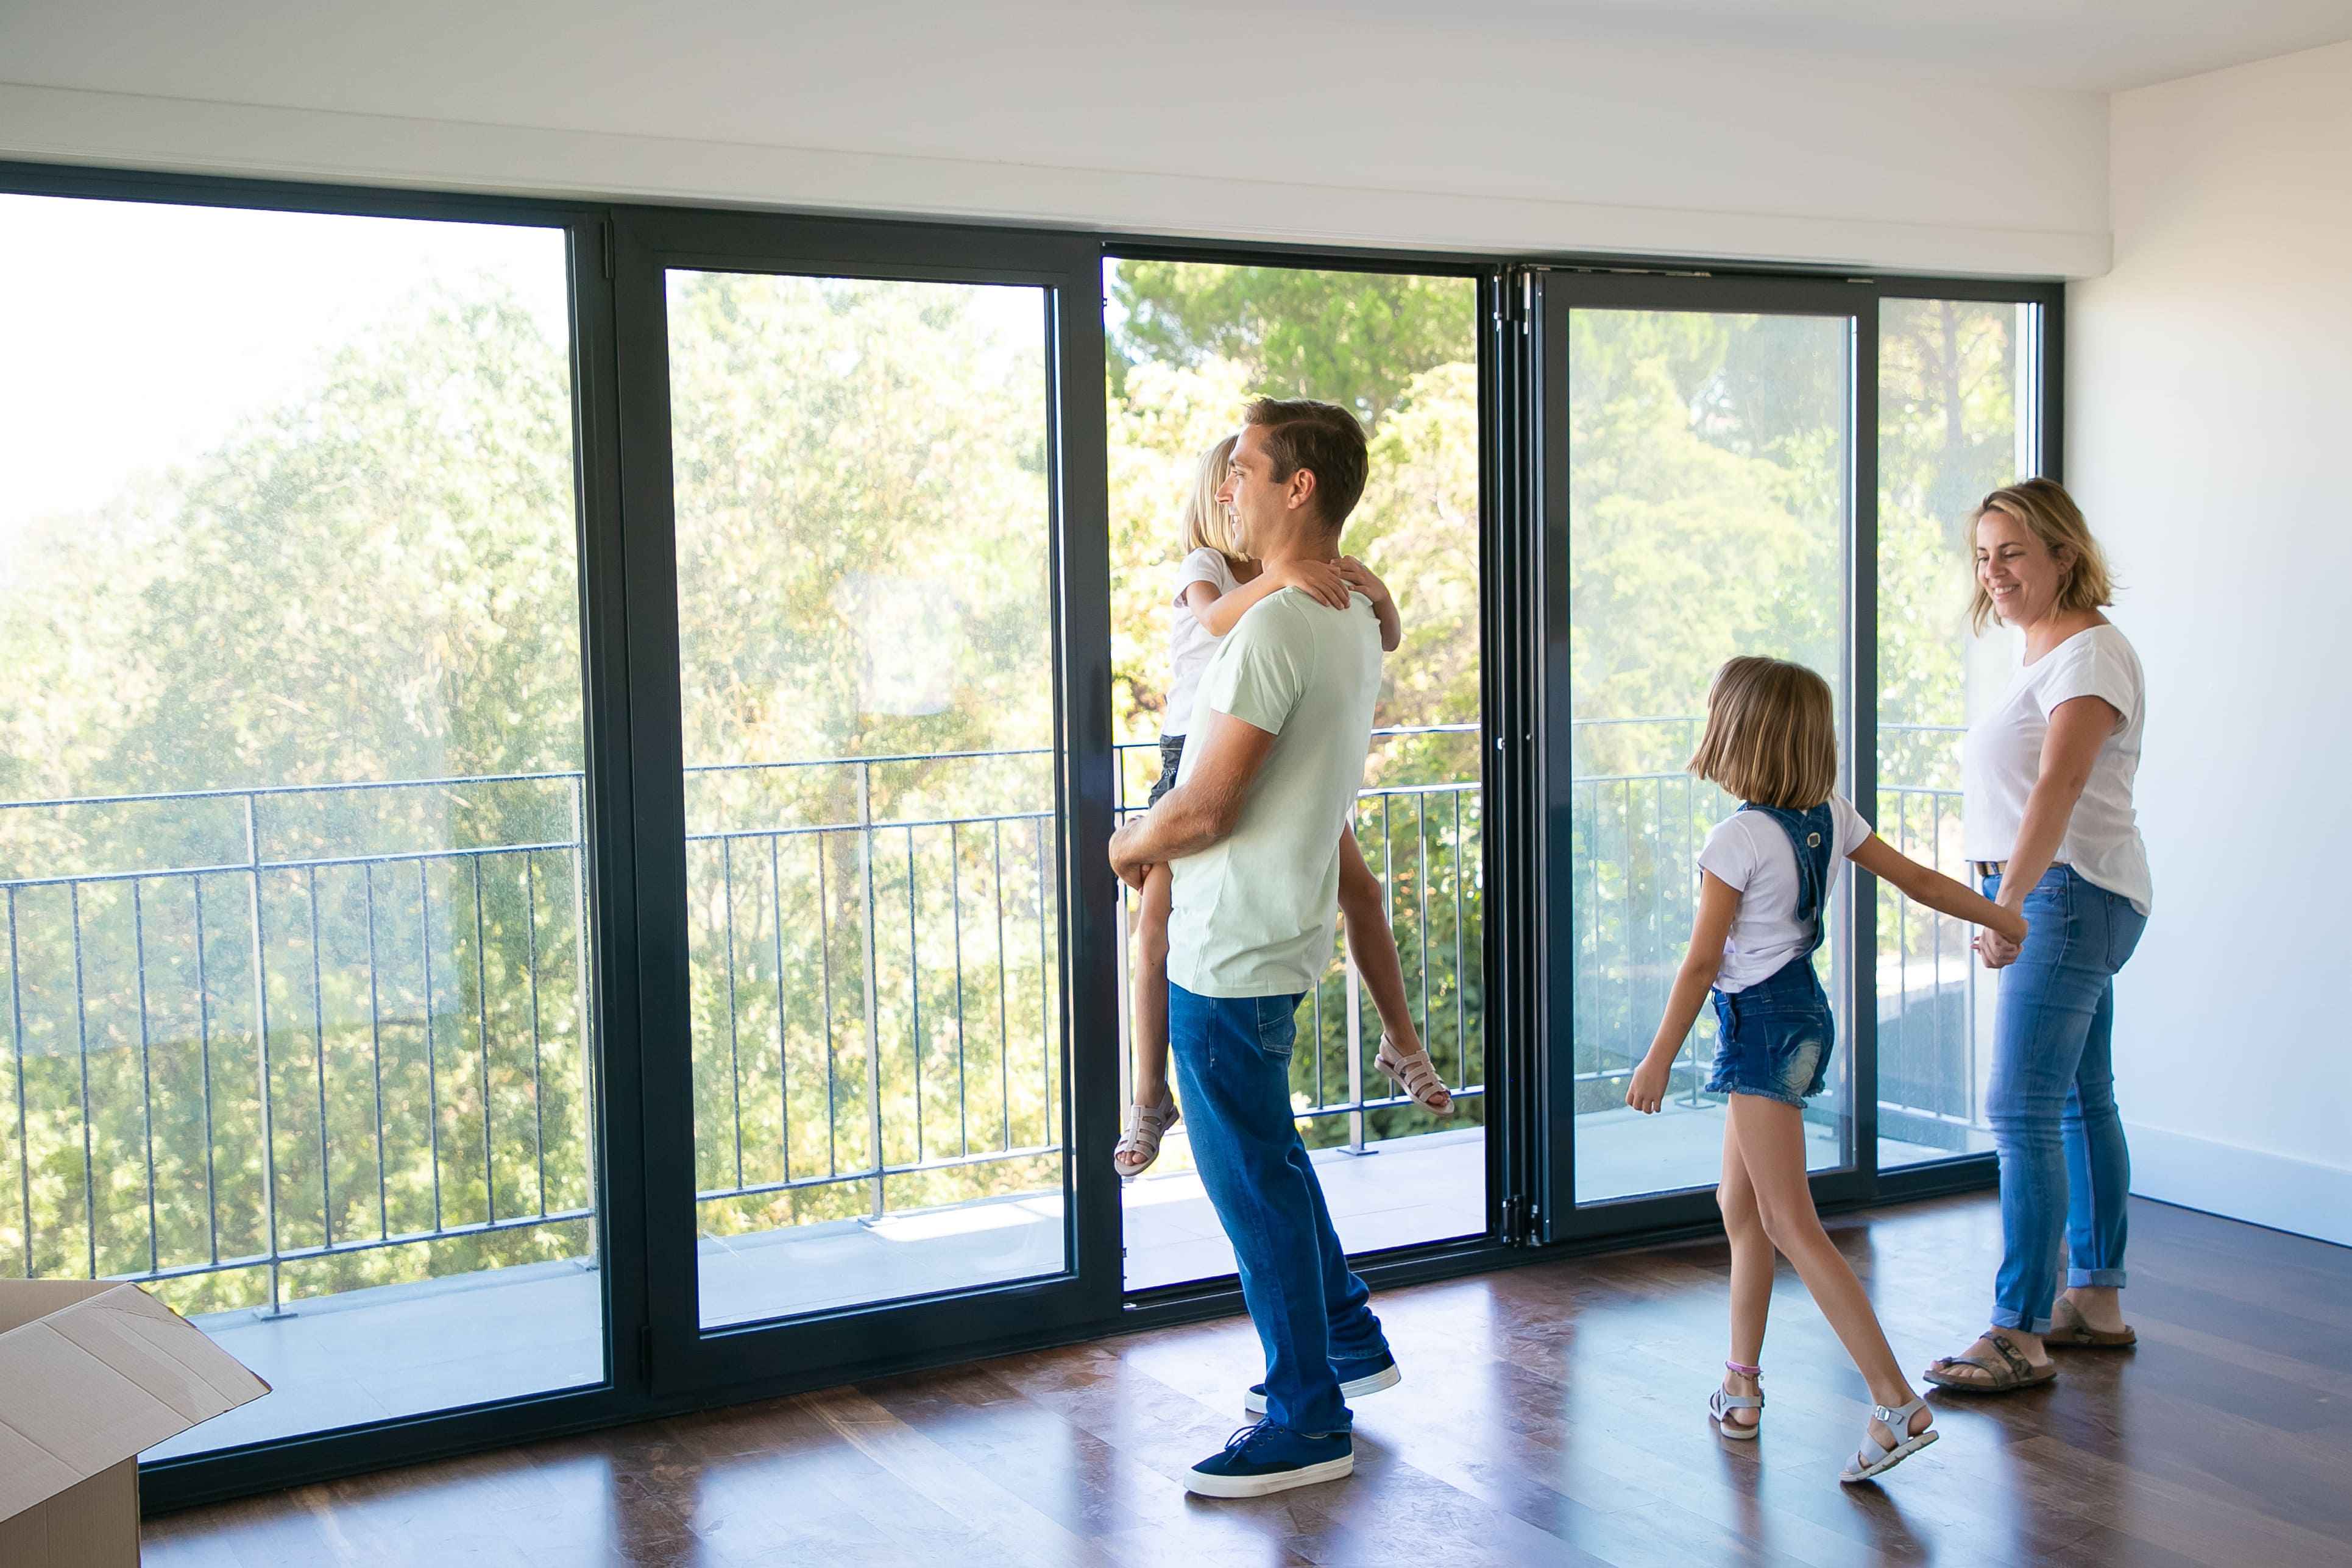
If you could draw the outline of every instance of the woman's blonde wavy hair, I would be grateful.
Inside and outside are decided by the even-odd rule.
[[[2077,505],[2059,482],[2039,476],[1990,493],[1969,518],[1969,532],[1972,560],[1978,526],[1987,513],[1999,512],[2023,525],[2055,557],[2070,551],[2066,579],[2060,588],[2056,608],[2068,612],[2096,610],[2113,603],[2113,582],[2108,563]],[[1974,584],[1969,613],[1971,627],[1980,636],[1998,617],[1991,596],[1971,569]]]
[[[1234,549],[1227,508],[1215,498],[1227,476],[1238,434],[1227,436],[1199,455],[1193,484],[1183,508],[1181,522],[1183,555],[1203,549],[1214,549],[1237,565],[1244,559]]]
[[[1833,695],[1827,682],[1811,668],[1784,660],[1743,654],[1724,663],[1709,687],[1705,733],[1686,768],[1745,802],[1805,811],[1822,804],[1834,790],[1837,777],[1836,723]]]

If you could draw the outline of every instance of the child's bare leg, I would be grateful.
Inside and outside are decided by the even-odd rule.
[[[1737,1092],[1729,1097],[1727,1139],[1735,1139],[1755,1194],[1761,1225],[1772,1246],[1788,1258],[1864,1376],[1876,1405],[1897,1408],[1913,1399],[1913,1391],[1899,1368],[1864,1291],[1820,1224],[1806,1179],[1801,1114],[1797,1105]],[[1923,1408],[1911,1417],[1908,1435],[1915,1436],[1931,1425],[1931,1413]],[[1873,1436],[1889,1448],[1899,1439],[1873,1419]]]
[[[1729,1362],[1760,1367],[1774,1275],[1775,1251],[1764,1228],[1754,1186],[1732,1123],[1727,1117],[1721,1179],[1717,1195],[1731,1251]],[[1723,1386],[1732,1395],[1753,1396],[1759,1392],[1756,1377],[1727,1369]],[[1756,1426],[1759,1412],[1744,1406],[1729,1412],[1728,1419],[1739,1426]]]
[[[1168,1022],[1168,929],[1171,895],[1171,874],[1167,865],[1151,866],[1142,890],[1139,934],[1141,951],[1138,981],[1133,1083],[1133,1103],[1149,1107],[1160,1105],[1167,1097]]]
[[[1365,862],[1352,829],[1341,830],[1339,904],[1350,957],[1378,1012],[1381,1026],[1401,1054],[1412,1057],[1423,1050],[1405,988],[1400,957],[1387,917],[1382,887]]]

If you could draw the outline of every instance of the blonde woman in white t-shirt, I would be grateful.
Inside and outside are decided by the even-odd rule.
[[[1160,744],[1163,769],[1146,803],[1154,806],[1176,781],[1201,677],[1223,639],[1257,602],[1286,587],[1297,588],[1328,606],[1345,611],[1352,590],[1370,599],[1380,624],[1383,652],[1392,652],[1401,641],[1401,623],[1392,597],[1379,578],[1351,556],[1332,562],[1290,561],[1268,570],[1234,550],[1227,509],[1216,497],[1226,479],[1236,438],[1229,436],[1201,455],[1180,528],[1183,550],[1171,603],[1171,674]],[[1379,883],[1365,863],[1352,831],[1342,832],[1339,904],[1351,956],[1382,1021],[1383,1038],[1377,1064],[1424,1109],[1450,1114],[1451,1098],[1417,1034]],[[1139,917],[1141,960],[1138,975],[1133,1097],[1114,1155],[1114,1166],[1124,1178],[1139,1175],[1156,1160],[1163,1135],[1181,1118],[1167,1080],[1168,930],[1171,883],[1167,866],[1156,866],[1145,881]]]
[[[1626,1103],[1645,1114],[1661,1110],[1675,1060],[1710,993],[1717,1020],[1717,1052],[1704,1092],[1727,1096],[1718,1201],[1731,1249],[1729,1350],[1724,1382],[1710,1396],[1709,1411],[1723,1437],[1756,1439],[1764,1401],[1759,1379],[1777,1251],[1789,1259],[1864,1378],[1874,1404],[1864,1447],[1840,1477],[1848,1484],[1874,1479],[1936,1439],[1931,1412],[1906,1381],[1864,1289],[1819,1222],[1808,1186],[1802,1103],[1825,1087],[1835,1022],[1811,959],[1822,936],[1838,859],[1847,859],[1927,907],[2024,936],[2025,921],[1891,848],[1833,791],[1838,771],[1833,694],[1817,672],[1788,661],[1743,655],[1725,663],[1709,687],[1706,732],[1688,768],[1743,802],[1709,833],[1699,853],[1700,887],[1692,936],[1653,1042],[1627,1088]]]
[[[1976,944],[1988,967],[2007,967],[1999,999],[1987,1114],[1999,1155],[2004,1245],[1989,1328],[1964,1354],[1934,1363],[1927,1379],[1953,1390],[2002,1394],[2054,1378],[2050,1348],[2114,1349],[2136,1343],[2121,1312],[2130,1162],[2113,1091],[2114,976],[2130,957],[2144,930],[2153,892],[2132,800],[2146,706],[2141,666],[2128,641],[2100,612],[2113,601],[2108,567],[2078,507],[2056,481],[2036,477],[1988,495],[1973,520],[1976,630],[1996,619],[2024,632],[2024,664],[1999,702],[1969,727],[1963,752],[1964,849],[1990,897],[2030,920],[2032,934],[2022,946],[1986,935]]]

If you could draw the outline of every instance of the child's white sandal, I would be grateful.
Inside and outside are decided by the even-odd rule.
[[[1853,1462],[1840,1476],[1842,1482],[1852,1484],[1876,1478],[1918,1450],[1938,1440],[1939,1434],[1932,1426],[1914,1437],[1907,1432],[1911,1416],[1927,1407],[1925,1398],[1916,1396],[1901,1407],[1873,1406],[1873,1416],[1897,1440],[1892,1448],[1881,1444],[1865,1429],[1865,1443],[1870,1447],[1858,1449]],[[1875,1459],[1870,1457],[1871,1447],[1881,1450]]]
[[[1736,1440],[1754,1440],[1760,1431],[1760,1413],[1766,1402],[1760,1391],[1760,1369],[1726,1361],[1725,1365],[1727,1371],[1754,1379],[1759,1382],[1759,1393],[1754,1396],[1735,1395],[1720,1385],[1711,1394],[1708,1408],[1719,1433],[1725,1437]],[[1728,1413],[1738,1409],[1753,1409],[1759,1412],[1759,1420],[1744,1424],[1732,1420]]]
[[[1399,1053],[1389,1037],[1383,1033],[1375,1061],[1376,1069],[1385,1074],[1419,1106],[1437,1115],[1451,1115],[1453,1109],[1452,1095],[1436,1071],[1425,1048],[1410,1056]]]
[[[1114,1149],[1114,1168],[1122,1178],[1132,1179],[1156,1161],[1163,1135],[1181,1120],[1181,1113],[1171,1093],[1164,1092],[1159,1105],[1149,1107],[1129,1103],[1126,1126]]]

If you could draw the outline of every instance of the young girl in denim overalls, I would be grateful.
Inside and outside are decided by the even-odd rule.
[[[1807,1181],[1801,1104],[1825,1086],[1835,1020],[1811,959],[1821,942],[1837,857],[1844,856],[1917,903],[2021,940],[2023,921],[1958,883],[1908,860],[1878,838],[1833,789],[1837,774],[1833,695],[1812,670],[1785,661],[1739,656],[1719,669],[1710,688],[1706,732],[1689,769],[1742,800],[1740,810],[1712,831],[1697,859],[1702,877],[1693,936],[1655,1037],[1626,1094],[1627,1103],[1647,1113],[1661,1109],[1673,1064],[1711,989],[1718,1024],[1717,1056],[1704,1092],[1727,1095],[1723,1167],[1717,1196],[1732,1252],[1730,1358],[1708,1409],[1724,1437],[1755,1439],[1764,1402],[1758,1379],[1777,1250],[1790,1260],[1866,1380],[1874,1404],[1864,1445],[1840,1479],[1850,1483],[1873,1479],[1936,1439],[1931,1413],[1905,1379],[1863,1289],[1818,1222]]]

